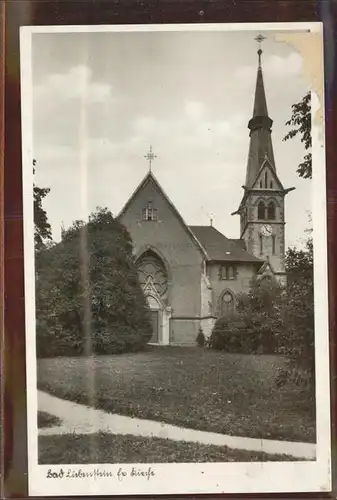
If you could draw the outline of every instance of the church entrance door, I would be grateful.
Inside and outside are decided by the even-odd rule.
[[[152,336],[148,343],[153,344],[157,344],[161,343],[161,337],[162,337],[160,329],[161,327],[161,312],[160,305],[156,298],[148,294],[147,300],[150,311],[150,317],[152,329]]]
[[[138,277],[148,304],[150,310],[152,330],[152,336],[148,343],[155,344],[165,345],[169,344],[169,322],[171,315],[171,309],[167,307],[168,283],[168,275],[166,267],[163,261],[154,250],[147,249],[140,257],[137,261]]]
[[[155,343],[157,344],[159,340],[159,311],[157,310],[151,310],[151,314],[152,332],[153,330],[152,336],[149,342],[151,343]]]

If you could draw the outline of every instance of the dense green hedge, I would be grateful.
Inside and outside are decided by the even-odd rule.
[[[90,216],[89,223],[76,222],[63,235],[62,241],[50,248],[37,253],[36,258],[37,281],[36,288],[37,348],[38,357],[61,356],[73,356],[96,353],[112,354],[142,349],[151,337],[152,332],[148,308],[139,282],[132,256],[132,244],[128,231],[106,210],[101,210]]]
[[[219,318],[214,327],[211,336],[211,345],[214,349],[223,350],[232,353],[255,354],[270,354],[275,352],[277,342],[273,333],[268,326],[261,323],[250,324],[243,318],[238,316],[229,318]]]

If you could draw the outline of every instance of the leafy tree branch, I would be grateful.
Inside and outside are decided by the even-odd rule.
[[[40,250],[48,243],[52,242],[52,233],[51,226],[48,220],[47,214],[43,207],[43,200],[51,190],[48,188],[40,188],[34,184],[33,190],[34,206],[34,227],[35,225],[34,234],[35,246],[36,252]],[[35,175],[35,169],[36,161],[34,158],[33,163],[33,171]]]
[[[286,141],[295,137],[299,136],[302,143],[304,143],[305,150],[309,152],[304,155],[303,160],[298,166],[297,171],[298,175],[303,178],[312,178],[312,154],[310,150],[312,146],[311,129],[311,94],[310,91],[297,103],[292,105],[292,114],[290,119],[286,123],[287,127],[292,127],[282,140]]]

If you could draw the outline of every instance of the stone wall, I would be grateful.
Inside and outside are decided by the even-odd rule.
[[[196,345],[196,341],[200,325],[200,319],[196,318],[176,318],[172,317],[170,321],[170,344],[177,345]]]
[[[256,265],[249,263],[241,263],[235,264],[237,272],[235,279],[225,280],[219,278],[221,263],[208,264],[208,275],[212,286],[213,294],[213,307],[214,305],[213,313],[217,316],[219,312],[219,302],[224,291],[227,290],[231,291],[235,296],[240,293],[249,291],[251,286],[251,280],[256,274]]]

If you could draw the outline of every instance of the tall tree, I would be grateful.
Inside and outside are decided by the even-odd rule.
[[[48,188],[40,188],[34,184],[33,190],[34,202],[34,233],[35,247],[36,251],[38,251],[45,247],[47,243],[52,241],[52,235],[51,226],[48,220],[47,214],[43,207],[43,200],[51,190]],[[33,163],[33,171],[35,175],[36,160],[34,158]]]
[[[313,248],[312,237],[307,240],[305,249],[289,248],[286,254],[287,288],[286,316],[287,318],[287,344],[291,350],[291,353],[306,367],[310,370],[314,370],[314,295],[313,272]]]
[[[315,372],[314,323],[313,253],[312,237],[310,235],[304,249],[290,248],[286,254],[286,262],[287,282],[285,286],[280,286],[272,279],[253,280],[251,290],[247,293],[243,293],[238,296],[237,316],[232,318],[220,318],[215,325],[212,333],[213,347],[217,349],[226,349],[235,352],[273,352],[288,357],[288,362],[277,378],[277,383],[281,385],[291,381],[301,384],[306,384],[313,397]]]
[[[111,354],[139,350],[145,346],[152,334],[148,307],[138,279],[137,271],[133,259],[131,238],[124,226],[114,219],[110,211],[106,209],[99,209],[90,215],[89,222],[75,221],[71,227],[63,233],[62,241],[52,247],[37,254],[37,269],[38,273],[36,309],[37,313],[37,348],[39,356],[76,355],[99,353]]]
[[[284,136],[283,140],[286,141],[299,135],[301,142],[304,143],[305,150],[309,152],[304,155],[303,161],[298,165],[297,172],[301,178],[312,178],[312,155],[310,150],[312,145],[311,132],[311,95],[310,91],[297,103],[292,105],[292,114],[290,119],[285,124],[292,129]]]

